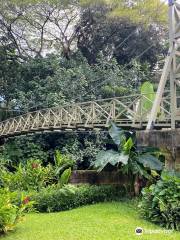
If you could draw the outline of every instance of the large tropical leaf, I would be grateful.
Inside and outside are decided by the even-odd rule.
[[[119,128],[114,124],[116,123],[111,122],[110,125],[109,131],[109,135],[110,135],[114,142],[118,147],[123,144],[124,144],[125,140],[126,142],[126,137],[123,130]]]
[[[55,153],[54,157],[55,163],[57,166],[62,166],[63,164],[63,158],[59,150],[56,150]]]
[[[123,146],[123,151],[126,153],[124,154],[129,154],[131,150],[134,145],[134,143],[131,137],[125,142],[125,144]]]
[[[149,153],[147,154],[152,155],[156,157],[156,158],[160,158],[160,156],[162,160],[163,158],[164,153],[163,155],[163,153],[159,148],[155,147],[148,147],[150,146],[140,147],[138,146],[136,149],[136,150],[139,155],[145,154]]]
[[[62,174],[65,170],[73,166],[72,165],[71,163],[66,163],[61,166],[59,167],[56,167],[55,171],[55,175],[58,176]]]
[[[123,163],[125,166],[128,162],[129,155],[125,155],[124,153],[118,153],[117,151],[111,150],[105,151],[103,150],[99,152],[96,157],[96,161],[93,164],[93,165],[98,171],[102,171],[107,165],[107,164],[111,164],[113,166],[117,165],[119,163]]]
[[[153,84],[147,81],[148,82],[144,82],[141,87],[141,94],[145,96],[144,97],[142,100],[141,106],[142,106],[145,111],[150,111],[152,107],[154,99],[155,99],[155,95],[154,88]]]
[[[62,174],[59,180],[60,185],[62,186],[68,183],[69,179],[71,175],[71,168],[69,168],[65,170]]]
[[[138,175],[137,174],[146,178],[147,179],[151,179],[151,175],[147,173],[147,172],[144,167],[139,164],[138,162],[134,161],[132,161],[131,164],[131,169],[134,175]]]
[[[160,150],[158,147],[143,146],[137,146],[137,148],[136,148],[138,153],[148,153],[153,154],[161,151]]]
[[[142,164],[143,164],[144,167],[149,168],[153,170],[155,170],[159,171],[163,169],[163,164],[160,160],[153,156],[147,153],[148,154],[143,154],[138,156],[137,159],[138,162]]]

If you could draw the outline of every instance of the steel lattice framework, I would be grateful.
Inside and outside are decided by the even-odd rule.
[[[171,129],[175,129],[177,125],[176,124],[180,119],[180,105],[179,101],[180,91],[180,3],[178,3],[178,1],[173,0],[169,0],[169,33],[170,45],[168,55],[166,59],[161,78],[159,84],[155,100],[152,109],[148,123],[147,128],[147,130],[150,130],[153,126],[155,121],[156,121],[159,105],[160,107],[161,100],[163,97],[164,91],[166,87],[170,88],[170,98],[171,110],[170,108],[171,114]]]
[[[12,118],[0,123],[0,137],[7,137],[25,133],[40,131],[53,130],[53,131],[74,129],[81,130],[98,128],[103,129],[108,127],[110,121],[112,120],[117,123],[118,126],[132,128],[146,128],[149,115],[149,110],[147,107],[147,103],[151,105],[154,103],[147,96],[143,95],[134,95],[130,96],[94,101],[73,104],[60,107],[51,108],[28,113],[14,118]],[[155,127],[159,128],[166,127],[170,127],[171,113],[170,115],[169,93],[167,93],[165,98],[162,99],[158,113],[158,117],[155,123]]]

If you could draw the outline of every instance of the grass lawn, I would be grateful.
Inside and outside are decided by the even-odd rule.
[[[180,239],[180,233],[176,232],[164,233],[162,228],[157,227],[157,226],[139,218],[136,209],[131,205],[127,203],[120,203],[115,202],[111,203],[104,203],[87,206],[72,210],[63,212],[46,214],[28,214],[25,221],[19,224],[15,231],[10,233],[6,236],[0,238],[4,240],[127,240],[140,239],[144,240],[148,239],[155,240],[157,239],[162,240],[176,240]],[[140,236],[135,235],[135,227],[141,227],[146,230],[160,230],[160,233],[147,234],[147,233]]]

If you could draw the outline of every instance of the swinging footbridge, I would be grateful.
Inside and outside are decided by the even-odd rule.
[[[169,35],[170,41],[168,55],[166,59],[155,97],[152,102],[150,95],[143,94],[120,97],[80,103],[67,104],[62,106],[30,112],[6,120],[0,123],[0,138],[7,138],[13,136],[29,133],[43,131],[51,131],[78,130],[83,131],[87,129],[103,129],[107,128],[110,121],[114,121],[118,126],[130,129],[145,129],[149,131],[153,129],[169,129],[174,130],[180,127],[180,96],[178,96],[180,85],[180,4],[174,0],[169,0]],[[151,107],[146,108],[147,105]]]
[[[126,128],[145,129],[148,123],[149,114],[149,109],[146,109],[144,105],[148,103],[153,105],[153,102],[145,95],[134,95],[130,96],[115,98],[106,99],[81,103],[77,103],[61,106],[63,107],[57,107],[30,112],[7,120],[0,123],[0,136],[10,136],[33,132],[40,131],[44,131],[77,130],[82,131],[84,130],[97,128],[104,129],[108,127],[110,121],[116,122],[117,125]],[[167,94],[167,97],[163,98],[160,105],[157,119],[154,123],[154,127],[159,129],[164,128],[170,128],[171,126],[170,97]],[[180,121],[180,110],[179,113],[179,119]]]

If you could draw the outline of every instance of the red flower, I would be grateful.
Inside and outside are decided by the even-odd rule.
[[[26,196],[23,200],[22,203],[24,204],[28,204],[30,200],[30,197]]]
[[[32,163],[32,168],[35,169],[39,167],[39,164],[37,163]]]

